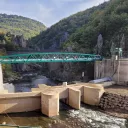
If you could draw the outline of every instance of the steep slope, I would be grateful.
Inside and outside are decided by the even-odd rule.
[[[97,38],[100,33],[103,37],[104,42],[103,45],[102,55],[106,56],[110,56],[112,51],[113,53],[116,47],[120,47],[124,50],[122,51],[127,51],[128,49],[128,43],[127,45],[128,37],[128,0],[111,0],[109,4],[104,10],[100,11],[95,11],[91,17],[89,22],[85,25],[72,34],[66,43],[64,43],[63,47],[66,48],[70,46],[73,46],[73,50],[78,52],[91,53],[92,53],[97,42]],[[114,46],[112,50],[111,48],[112,44]],[[111,49],[111,53],[110,51]]]
[[[44,24],[39,22],[38,21],[27,18],[20,16],[14,15],[0,14],[0,32],[10,32],[15,35],[19,35],[23,34],[23,36],[27,39],[32,37],[35,36],[41,32],[41,31],[46,30],[46,28]]]
[[[79,28],[86,24],[90,21],[91,16],[94,12],[103,10],[108,4],[107,2],[105,3],[100,5],[86,10],[73,15],[69,17],[64,19],[47,29],[46,31],[42,32],[41,33],[41,34],[37,36],[30,40],[30,47],[34,48],[37,47],[37,49],[57,49],[61,47],[61,44],[67,40],[69,36],[73,33]]]

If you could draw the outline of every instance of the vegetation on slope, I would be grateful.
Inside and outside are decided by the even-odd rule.
[[[31,48],[33,45],[33,48],[38,47],[40,49],[46,49],[50,48],[51,50],[51,48],[55,49],[60,48],[61,44],[67,40],[70,35],[76,31],[76,30],[89,22],[92,15],[94,13],[98,11],[102,11],[108,4],[107,1],[106,3],[99,5],[99,6],[88,9],[82,12],[78,12],[78,13],[71,16],[62,20],[49,28],[45,31],[41,32],[41,34],[37,36],[30,40],[30,44]]]
[[[44,24],[34,20],[20,16],[14,15],[0,14],[0,32],[11,32],[11,34],[18,35],[22,35],[27,39],[33,37],[37,35],[42,31],[46,29],[46,26],[45,28]]]
[[[73,49],[73,50],[77,51],[82,52],[92,53],[95,45],[96,45],[97,41],[97,38],[99,34],[102,34],[104,41],[102,54],[106,56],[110,56],[110,51],[112,43],[114,43],[115,47],[121,47],[125,48],[123,50],[127,51],[128,48],[126,43],[128,40],[128,1],[126,0],[111,0],[109,4],[104,10],[96,11],[95,11],[91,17],[89,22],[85,25],[72,34],[68,40],[63,46],[63,47],[74,46]],[[120,46],[122,45],[121,42],[123,35],[124,37],[124,42],[125,42],[124,46]]]
[[[2,64],[2,70],[4,78],[3,76],[4,80],[4,82],[10,82],[10,81],[18,78],[18,73],[17,73],[12,70],[12,66],[9,64]],[[4,49],[0,49],[0,56],[6,55],[6,50]]]
[[[6,33],[0,32],[0,46],[1,50],[4,49],[7,51],[12,51],[19,50],[21,48],[20,45],[16,45],[15,42],[15,40],[14,40],[17,36],[16,37],[12,34],[10,32]]]
[[[112,43],[114,43],[115,47],[121,47],[122,44],[120,43],[122,40],[122,36],[125,43],[124,45],[124,49],[123,50],[127,51],[128,47],[126,43],[128,40],[128,0],[111,0],[108,2],[106,2],[96,7],[91,8],[87,10],[76,14],[62,20],[37,36],[32,39],[30,45],[32,44],[41,49],[52,49],[50,48],[56,49],[60,48],[65,49],[68,47],[72,47],[73,51],[88,53],[93,53],[94,48],[97,42],[98,35],[101,34],[103,38],[104,41],[102,54],[106,56],[110,56],[110,51]]]

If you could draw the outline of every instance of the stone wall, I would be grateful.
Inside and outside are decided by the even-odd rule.
[[[118,112],[119,111],[121,110],[128,111],[128,96],[124,96],[110,93],[106,92],[102,95],[99,105],[100,107],[105,110],[110,110],[110,109]]]

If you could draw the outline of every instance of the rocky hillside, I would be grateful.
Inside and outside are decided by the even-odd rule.
[[[7,51],[17,51],[21,49],[27,49],[27,42],[24,38],[23,35],[14,35],[9,32],[7,33],[1,33],[0,31],[0,49],[5,49]]]
[[[32,19],[20,16],[14,15],[0,14],[0,32],[5,32],[3,33],[10,32],[12,33],[10,34],[19,35],[23,35],[25,38],[26,39],[33,37],[37,35],[42,31],[46,30],[46,26],[44,24],[37,21],[33,20]]]
[[[43,49],[55,49],[66,50],[76,52],[90,53],[94,53],[95,46],[96,46],[99,35],[104,38],[103,39],[103,46],[101,52],[102,56],[108,56],[110,57],[114,52],[115,48],[120,47],[124,50],[122,51],[127,51],[128,49],[128,42],[127,44],[128,38],[128,0],[111,0],[108,2],[106,2],[100,5],[78,13],[71,16],[62,20],[49,28],[48,29],[37,36],[31,39],[29,45],[30,46],[34,49],[42,50]],[[80,80],[81,74],[83,72],[85,72],[85,76],[86,76],[85,80],[89,80],[93,79],[93,63],[63,63],[63,64],[59,66],[56,70],[51,70],[50,73],[51,78],[53,78],[64,81],[76,80]]]
[[[44,49],[59,49],[64,42],[69,38],[71,34],[75,33],[75,31],[84,25],[88,23],[91,19],[93,15],[97,15],[96,12],[100,12],[104,10],[107,5],[108,7],[108,3],[107,2],[98,6],[90,8],[90,9],[83,11],[68,17],[68,18],[63,19],[54,25],[49,28],[45,31],[41,32],[41,34],[35,37],[30,40],[30,47],[37,48],[41,50]]]
[[[106,2],[100,5],[78,13],[71,16],[62,20],[43,32],[39,35],[32,39],[30,45],[34,47],[32,48],[38,47],[38,49],[58,49],[63,48],[61,49],[66,49],[70,46],[73,51],[80,52],[89,53],[93,53],[95,45],[96,45],[97,41],[98,35],[102,35],[103,39],[103,47],[102,54],[105,56],[109,56],[111,55],[110,50],[112,45],[115,47],[122,47],[126,52],[128,48],[128,46],[126,43],[128,40],[128,0],[111,0],[108,2]]]
[[[124,50],[122,51],[127,51],[128,49],[128,42],[127,44],[128,38],[128,0],[111,0],[108,2],[106,2],[98,6],[94,7],[93,7],[82,12],[80,12],[62,20],[49,28],[47,30],[43,31],[38,35],[30,39],[29,40],[29,45],[28,43],[29,48],[32,48],[37,50],[50,49],[54,49],[69,50],[74,52],[93,53],[96,45],[98,36],[103,37],[103,47],[101,52],[102,56],[109,56],[112,54],[116,47],[120,47]],[[51,69],[47,70],[47,71],[51,77],[52,78],[63,81],[80,80],[81,74],[83,72],[85,72],[85,76],[86,76],[85,80],[89,80],[93,79],[93,63],[63,63],[59,65],[58,65],[57,69]],[[7,43],[7,45],[10,45],[11,40],[14,40],[13,35],[11,39],[8,34],[4,34],[4,40],[2,35],[1,40],[3,44],[5,39]],[[15,44],[14,49],[17,49],[17,46]],[[50,67],[53,67],[53,63],[52,66]]]
[[[97,38],[99,34],[101,34],[103,38],[103,46],[102,53],[100,53],[104,56],[111,56],[111,54],[114,54],[115,48],[120,47],[125,51],[127,52],[128,48],[128,43],[127,45],[128,37],[128,0],[112,0],[108,3],[110,4],[104,9],[99,11],[95,11],[91,17],[90,21],[82,27],[78,29],[77,30],[76,32],[71,35],[63,46],[63,47],[67,48],[69,46],[74,46],[73,49],[73,51],[88,53],[93,53],[94,48],[97,42]]]

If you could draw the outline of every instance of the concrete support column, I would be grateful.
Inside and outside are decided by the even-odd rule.
[[[54,116],[59,115],[59,94],[55,94],[54,92],[54,94],[50,93],[41,93],[41,109],[42,113],[48,116],[49,117],[50,117]]]
[[[98,71],[99,73],[98,69],[99,71],[98,66],[98,61],[95,61],[94,64],[94,78],[97,79],[98,77]]]
[[[97,79],[101,78],[102,70],[103,70],[102,67],[102,61],[95,61],[94,66],[94,78]]]
[[[67,86],[67,82],[63,82],[63,86]]]
[[[71,88],[69,88],[69,105],[74,108],[76,109],[80,109],[81,97],[81,92],[82,91]]]
[[[3,84],[3,76],[2,69],[2,65],[0,63],[0,92],[3,92],[4,89]]]
[[[84,103],[91,105],[98,105],[100,101],[100,99],[104,92],[104,90],[105,89],[101,88],[102,89],[94,87],[84,86]]]

